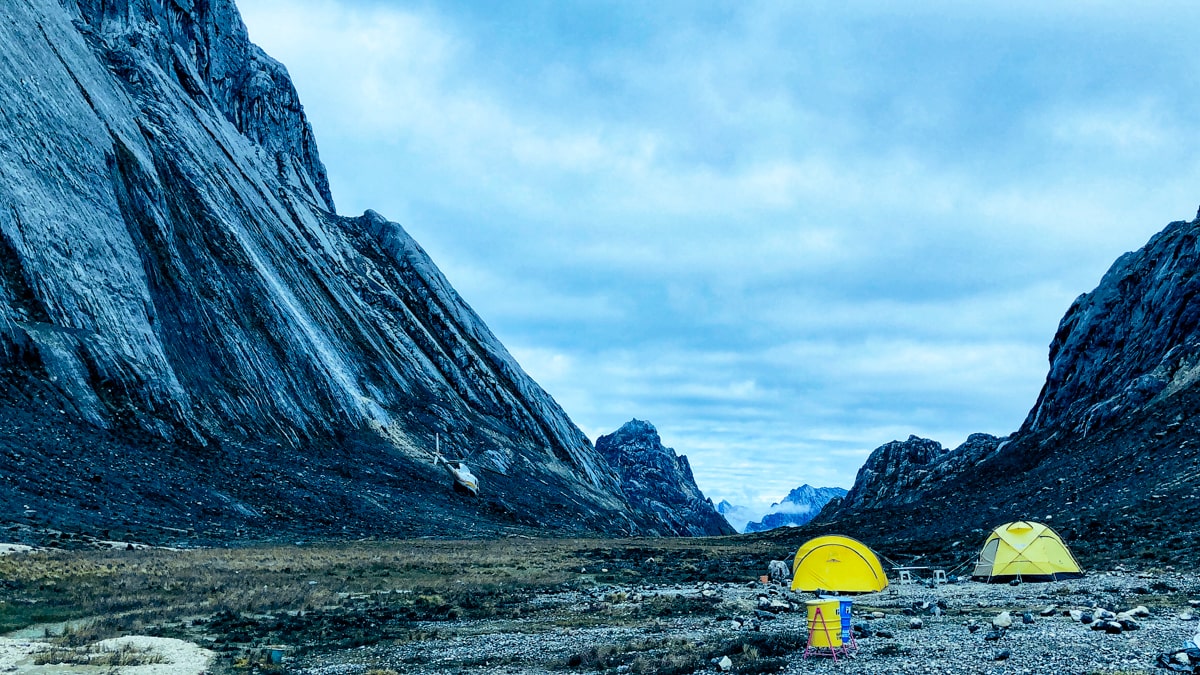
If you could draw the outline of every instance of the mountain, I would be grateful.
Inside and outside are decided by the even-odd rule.
[[[155,540],[314,535],[480,534],[535,527],[562,531],[661,534],[678,530],[676,514],[640,512],[621,493],[621,478],[551,397],[532,381],[404,229],[370,210],[358,217],[338,216],[311,128],[285,68],[250,42],[232,0],[25,0],[6,4],[0,26],[0,462],[0,512],[13,526]],[[451,493],[447,475],[430,461],[437,438],[449,454],[466,454],[483,484],[483,498],[469,501]]]
[[[617,471],[621,477],[621,488],[631,503],[641,511],[655,514],[663,521],[669,524],[675,534],[685,536],[709,536],[734,534],[735,530],[715,509],[710,500],[706,499],[696,484],[687,456],[677,456],[673,449],[664,447],[655,427],[648,422],[632,419],[612,434],[599,436],[595,448]]]
[[[825,510],[799,537],[829,530],[849,533],[891,552],[892,558],[922,554],[948,563],[970,558],[990,527],[1014,519],[1034,519],[1052,523],[1080,558],[1103,563],[1132,558],[1142,563],[1200,561],[1200,545],[1191,535],[1200,516],[1200,309],[1200,219],[1171,223],[1139,250],[1120,256],[1093,291],[1078,297],[1067,311],[1049,347],[1049,373],[1038,398],[1020,429],[1005,439],[978,434],[953,451],[916,437],[882,446],[870,455],[845,499]]]
[[[759,517],[759,513],[747,507],[739,505],[734,505],[726,500],[723,500],[716,505],[716,509],[737,532],[744,532],[747,524]]]
[[[834,499],[844,497],[847,493],[847,489],[834,487],[814,488],[806,484],[791,491],[781,502],[773,504],[769,512],[756,522],[749,522],[742,531],[748,533],[760,532],[782,527],[803,525],[817,516],[827,503]]]

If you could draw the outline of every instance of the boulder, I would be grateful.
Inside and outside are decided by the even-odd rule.
[[[791,574],[789,565],[785,562],[780,560],[771,560],[768,566],[768,577],[771,582],[786,586],[789,586],[791,582]]]
[[[992,620],[992,626],[995,628],[1001,628],[1006,629],[1012,626],[1013,622],[1011,615],[1008,611],[1003,611]]]

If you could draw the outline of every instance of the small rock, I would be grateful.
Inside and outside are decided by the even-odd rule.
[[[729,672],[732,668],[732,663],[731,659],[727,656],[723,656],[716,664],[718,668],[721,672]]]
[[[1013,623],[1012,617],[1008,611],[1003,611],[991,621],[994,628],[1009,628]]]
[[[984,641],[996,641],[1003,637],[1006,633],[1006,629],[1000,628],[988,632],[984,637]]]
[[[1105,633],[1110,634],[1121,634],[1124,630],[1122,624],[1114,621],[1106,621],[1104,624]]]
[[[886,639],[890,639],[894,637],[894,635],[891,631],[885,630],[877,630],[875,633],[876,636]]]
[[[1025,612],[1022,616],[1022,620],[1023,624],[1029,625],[1034,623],[1034,619],[1031,613]]]
[[[909,629],[919,629],[923,628],[923,620],[919,618],[915,617],[910,619],[909,624]]]
[[[1057,611],[1057,607],[1053,605],[1050,605],[1040,611],[1039,615],[1043,617],[1049,617],[1053,615]]]
[[[871,613],[870,617],[874,619],[882,619],[886,617],[885,613],[881,611],[875,611]]]
[[[973,622],[967,625],[968,631],[973,634],[979,630],[980,626]]]
[[[1123,630],[1128,631],[1139,630],[1141,626],[1138,622],[1130,618],[1126,618],[1116,622],[1121,626]]]
[[[1185,665],[1190,665],[1190,658],[1185,651],[1181,651],[1174,654],[1173,660],[1177,663]]]
[[[1080,610],[1070,610],[1069,615],[1074,621],[1082,621],[1083,612]]]
[[[1091,624],[1095,620],[1092,614],[1087,612],[1083,612],[1079,619],[1082,624]]]
[[[1141,618],[1150,617],[1150,612],[1146,606],[1140,605],[1129,611],[1132,616]]]
[[[1196,620],[1196,615],[1189,611],[1186,610],[1178,614],[1178,619],[1184,621],[1192,621]]]
[[[995,653],[994,660],[999,661],[1007,660],[1011,655],[1011,651],[1007,649],[1001,650]]]

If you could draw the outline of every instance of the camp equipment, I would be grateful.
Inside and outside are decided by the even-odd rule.
[[[852,601],[847,598],[825,596],[815,600],[806,602],[808,637],[804,658],[812,654],[822,655],[829,654],[836,661],[839,650],[844,656],[858,649],[852,626]]]
[[[1053,581],[1083,577],[1082,569],[1058,534],[1050,527],[1041,523],[1026,521],[1017,521],[1003,524],[995,528],[985,541],[972,576],[977,580],[992,582],[1023,581]]]
[[[827,535],[808,540],[800,547],[792,563],[792,590],[811,591],[821,590],[842,593],[858,593],[879,591],[887,587],[888,581],[877,556],[867,546],[852,538],[838,535]]]

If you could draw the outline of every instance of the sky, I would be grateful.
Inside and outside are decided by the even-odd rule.
[[[1073,298],[1094,288],[1111,263],[1175,220],[1192,220],[1200,203],[1200,53],[1192,42],[1200,11],[1194,3],[1043,2],[651,2],[327,0],[238,0],[252,40],[288,67],[314,130],[340,214],[357,215],[369,208],[406,227],[519,362],[593,441],[635,417],[656,425],[664,444],[687,456],[705,495],[762,510],[801,484],[848,487],[873,448],[914,434],[954,448],[973,432],[1007,435],[1019,428],[1045,380],[1049,342]]]

